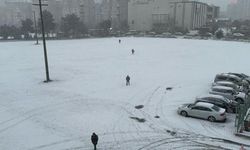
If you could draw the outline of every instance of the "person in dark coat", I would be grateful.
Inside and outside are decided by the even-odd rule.
[[[132,49],[132,55],[134,55],[135,51],[136,50]]]
[[[126,80],[126,86],[130,86],[130,77],[131,76],[127,75]]]
[[[92,144],[94,145],[94,150],[96,150],[96,147],[98,143],[98,134],[97,136],[94,132],[91,137]]]
[[[119,39],[119,43],[121,43],[121,39]]]

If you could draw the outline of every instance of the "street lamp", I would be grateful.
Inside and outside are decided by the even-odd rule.
[[[48,4],[42,4],[41,0],[39,0],[39,4],[32,4],[34,5],[38,5],[40,9],[40,17],[41,21],[42,33],[43,42],[44,54],[45,66],[46,76],[46,80],[44,82],[46,83],[51,81],[49,75],[48,59],[47,56],[46,40],[45,37],[44,24],[43,17],[42,6],[48,6]]]
[[[35,32],[36,44],[37,46],[39,44],[38,39],[37,31],[38,33],[37,29],[36,16],[35,11],[33,11],[34,19]]]

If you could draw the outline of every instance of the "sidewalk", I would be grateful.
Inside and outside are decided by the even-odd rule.
[[[244,137],[250,139],[250,132],[244,131],[241,133],[235,133],[236,136]]]

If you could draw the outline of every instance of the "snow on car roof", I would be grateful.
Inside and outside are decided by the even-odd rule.
[[[225,97],[220,95],[211,94],[208,94],[204,95],[197,97],[197,100],[200,100],[208,98],[213,98],[224,101],[225,102],[230,102],[230,100]]]
[[[202,95],[196,98],[200,98],[211,97],[219,99],[224,99],[226,98],[220,95],[208,94],[204,95]]]
[[[235,85],[233,82],[227,81],[219,81],[214,83],[222,84]]]
[[[249,76],[243,73],[238,73],[230,72],[227,74],[232,74],[237,76],[241,78],[245,78],[249,77]]]
[[[217,75],[228,76],[234,78],[238,80],[241,80],[241,78],[235,75],[227,73],[222,73]]]
[[[208,107],[210,108],[214,106],[214,104],[203,102],[199,102],[195,104],[195,106],[199,106]]]
[[[233,88],[224,86],[215,86],[211,88],[214,89],[218,89],[231,90],[235,90]]]

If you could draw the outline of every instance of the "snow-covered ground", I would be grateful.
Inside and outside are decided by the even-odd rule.
[[[234,115],[229,113],[227,123],[213,123],[203,120],[179,116],[176,111],[178,106],[184,103],[193,102],[195,97],[207,93],[216,73],[227,72],[243,72],[250,75],[249,57],[250,53],[250,43],[214,41],[170,39],[144,38],[123,38],[120,45],[117,38],[105,38],[103,39],[69,40],[65,41],[48,41],[48,51],[50,71],[52,82],[46,84],[42,82],[45,78],[44,63],[42,45],[37,46],[32,42],[10,42],[0,43],[0,149],[5,150],[89,150],[93,149],[90,139],[91,133],[96,132],[99,136],[98,150],[161,150],[172,149],[176,150],[197,149],[240,149],[240,143],[250,145],[249,140],[234,136]],[[125,87],[125,75],[131,75],[131,87]],[[135,109],[136,105],[143,105],[143,109]],[[131,48],[135,48],[135,55],[131,55]],[[172,91],[167,91],[166,87],[173,87]],[[140,123],[138,120],[146,121]]]

